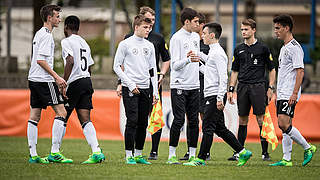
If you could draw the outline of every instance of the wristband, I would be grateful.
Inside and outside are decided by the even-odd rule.
[[[274,91],[276,89],[274,88],[276,87],[272,86],[267,87]]]
[[[235,90],[234,86],[230,86],[228,92],[234,92],[234,88]]]

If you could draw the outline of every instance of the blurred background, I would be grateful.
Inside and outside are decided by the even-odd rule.
[[[76,15],[81,18],[80,35],[86,39],[90,46],[95,63],[93,70],[93,85],[95,89],[115,89],[117,78],[112,69],[114,54],[118,44],[132,29],[131,24],[133,18],[137,13],[140,6],[149,6],[156,10],[156,22],[154,30],[163,34],[168,45],[171,35],[182,26],[179,20],[180,11],[185,7],[190,7],[206,15],[207,22],[215,21],[222,24],[223,31],[220,43],[227,53],[231,62],[234,47],[243,41],[239,29],[241,21],[247,17],[257,20],[257,32],[256,37],[264,42],[271,50],[276,63],[282,43],[273,37],[273,25],[272,20],[274,16],[283,13],[291,14],[294,19],[294,27],[293,32],[296,39],[302,44],[305,55],[305,77],[303,88],[303,93],[320,93],[320,15],[320,0],[199,0],[195,1],[191,0],[0,0],[0,88],[11,89],[27,89],[27,74],[30,66],[31,44],[34,33],[41,28],[43,24],[39,15],[40,8],[47,4],[56,4],[62,7],[62,21],[58,28],[54,29],[53,34],[55,41],[55,64],[54,68],[59,74],[63,74],[63,66],[60,42],[64,37],[63,30],[63,20],[70,15]],[[164,87],[168,90],[169,76],[167,76]]]

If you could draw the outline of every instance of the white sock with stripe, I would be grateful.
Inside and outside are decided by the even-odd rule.
[[[38,155],[36,149],[38,133],[38,127],[37,129],[38,122],[36,121],[30,120],[28,121],[27,132],[27,136],[29,148],[30,154],[32,156],[36,156]]]
[[[189,153],[190,151],[189,158],[193,156],[194,158],[196,155],[196,148],[192,147],[189,147]]]
[[[169,159],[174,156],[176,156],[176,147],[170,146],[169,147]]]
[[[293,141],[288,134],[284,133],[283,134],[282,144],[283,152],[283,159],[289,161],[291,160],[292,146]]]
[[[288,134],[292,140],[296,142],[297,144],[301,145],[304,149],[305,150],[311,147],[309,143],[306,140],[296,128],[292,126],[292,128],[290,132]]]
[[[59,152],[60,144],[62,139],[64,128],[64,118],[62,117],[55,117],[52,130],[52,142],[51,153],[55,153]]]
[[[93,124],[90,120],[89,122],[83,124],[82,126],[84,135],[86,139],[92,150],[92,152],[101,152],[101,150],[99,146],[98,139],[97,141],[96,132]]]

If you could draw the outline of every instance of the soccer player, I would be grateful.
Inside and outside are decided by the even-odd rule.
[[[96,133],[94,126],[90,119],[90,112],[92,108],[92,95],[94,91],[92,87],[90,76],[90,68],[94,63],[94,62],[91,56],[91,52],[90,48],[84,39],[80,36],[78,34],[80,23],[80,19],[75,16],[69,16],[65,19],[64,26],[64,33],[66,38],[61,41],[62,52],[62,56],[64,61],[65,66],[64,71],[64,78],[67,82],[68,86],[66,94],[67,98],[65,106],[67,113],[66,120],[68,120],[74,108],[75,108],[86,139],[92,150],[92,155],[90,155],[88,160],[84,161],[83,164],[88,164],[99,163],[105,160],[105,157],[100,148],[97,140]]]
[[[31,65],[28,77],[30,93],[30,117],[28,121],[27,134],[30,154],[29,163],[47,163],[51,162],[68,163],[72,163],[74,160],[65,158],[60,152],[59,148],[63,134],[66,114],[67,114],[63,104],[63,98],[59,91],[63,91],[67,86],[66,81],[62,78],[53,70],[54,58],[54,42],[52,34],[53,28],[58,26],[61,21],[60,15],[61,7],[54,5],[46,5],[41,8],[40,15],[43,22],[43,26],[35,35],[32,42],[32,48]],[[46,110],[47,106],[51,106],[55,112],[55,116],[52,131],[52,143],[51,152],[47,158],[40,158],[37,153],[36,149],[38,134],[38,130],[37,126],[40,120],[42,108]]]
[[[244,42],[235,48],[232,63],[232,69],[228,93],[227,93],[229,102],[234,105],[233,94],[237,80],[239,81],[237,89],[237,100],[239,120],[238,139],[242,146],[244,146],[247,134],[248,117],[252,105],[253,108],[253,113],[256,117],[260,130],[260,138],[262,150],[262,160],[269,161],[270,157],[268,151],[268,142],[261,135],[262,126],[265,112],[265,107],[271,100],[274,88],[275,74],[275,70],[271,53],[267,46],[266,46],[255,38],[256,26],[256,22],[252,19],[247,19],[241,22],[241,31]],[[265,76],[266,66],[269,72],[269,83],[268,85]],[[232,157],[227,160],[237,160],[239,154],[234,153]]]
[[[208,57],[205,59],[206,63],[204,73],[204,88],[205,104],[203,124],[202,128],[203,130],[203,136],[201,144],[200,151],[197,158],[191,161],[183,164],[190,166],[196,166],[205,165],[205,161],[210,150],[212,144],[213,138],[213,134],[215,133],[231,146],[235,151],[240,154],[237,166],[243,166],[253,154],[250,151],[245,149],[236,138],[233,133],[226,128],[224,119],[224,115],[223,111],[225,102],[226,102],[225,95],[227,91],[227,82],[228,78],[227,73],[227,67],[228,59],[222,47],[220,46],[219,41],[222,31],[221,25],[217,23],[209,23],[204,26],[202,37],[205,44],[209,45],[210,49]]]
[[[274,32],[278,39],[283,40],[284,44],[280,50],[279,61],[278,73],[277,92],[277,100],[276,104],[277,108],[278,124],[282,132],[283,137],[282,141],[283,153],[283,159],[269,166],[292,166],[291,156],[292,148],[292,142],[294,141],[300,145],[304,148],[304,160],[302,164],[304,166],[308,164],[312,159],[313,155],[316,151],[316,146],[309,144],[296,128],[292,126],[292,118],[294,117],[294,113],[295,107],[300,97],[301,93],[301,85],[304,74],[304,65],[303,60],[304,54],[302,49],[300,45],[294,38],[292,33],[293,25],[293,20],[291,16],[287,15],[280,15],[273,18],[274,28]]]
[[[149,7],[144,6],[140,8],[139,14],[143,15],[151,20],[150,28],[152,29],[148,36],[146,39],[152,43],[153,43],[155,50],[156,62],[158,78],[158,84],[160,99],[162,103],[162,83],[165,77],[165,75],[169,68],[170,64],[170,56],[163,35],[158,33],[154,32],[152,28],[155,22],[155,11]],[[160,141],[162,130],[163,129],[159,129],[157,132],[152,135],[152,146],[150,154],[148,158],[150,160],[157,160],[158,158],[158,149]],[[117,88],[117,92],[118,96],[121,96],[121,83],[120,81]],[[127,38],[133,35],[132,32],[124,37]],[[159,64],[160,62],[160,58],[162,62],[161,69],[160,68]],[[149,110],[152,111],[152,108]],[[152,88],[152,86],[149,87]]]
[[[154,45],[152,43],[145,39],[148,35],[150,31],[151,20],[141,15],[137,15],[134,19],[133,25],[134,31],[134,35],[120,42],[117,50],[115,56],[113,69],[121,80],[122,84],[122,93],[124,106],[127,119],[125,131],[125,141],[126,163],[131,164],[141,163],[142,164],[152,164],[142,157],[142,152],[146,136],[146,130],[148,123],[148,115],[150,111],[150,77],[153,88],[153,105],[157,103],[158,98],[158,85]],[[124,71],[120,68],[123,64]],[[134,157],[133,155],[133,151],[134,149]]]
[[[200,39],[199,35],[195,32],[199,25],[198,13],[194,10],[190,8],[184,8],[181,13],[180,20],[183,26],[182,28],[173,35],[170,41],[171,67],[170,87],[171,89],[171,98],[173,114],[174,118],[170,129],[169,154],[167,164],[179,164],[176,155],[176,148],[178,145],[180,135],[180,131],[185,121],[185,113],[187,116],[187,125],[189,129],[188,133],[189,135],[189,151],[190,153],[189,160],[195,158],[196,151],[199,133],[199,119],[198,121],[199,103],[199,56],[190,57],[190,52],[199,53],[199,43]]]
[[[205,24],[205,18],[204,14],[200,13],[198,14],[199,20],[199,26],[196,31],[199,34],[200,38],[200,52],[204,53],[204,54],[208,55],[209,49],[210,49],[208,45],[204,44],[202,37],[202,33],[203,27]],[[199,107],[200,119],[203,120],[204,108],[205,105],[204,100],[204,95],[203,91],[204,87],[204,75],[203,73],[200,69],[199,73],[200,86],[199,101]],[[183,156],[185,157],[180,158],[180,160],[188,160],[189,158],[189,148],[188,146],[187,153]],[[208,152],[206,160],[210,160],[210,152]],[[189,142],[189,138],[187,134],[187,145]],[[200,63],[199,64],[201,70],[202,66],[202,64]],[[188,130],[187,128],[187,132],[188,134]],[[202,63],[205,64],[205,62]]]

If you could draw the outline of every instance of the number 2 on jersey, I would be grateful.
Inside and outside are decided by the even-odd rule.
[[[82,71],[86,71],[87,69],[87,58],[85,56],[84,57],[82,53],[87,51],[85,50],[87,49],[80,49],[80,52],[81,62],[84,61],[84,64],[81,64],[81,69]]]

